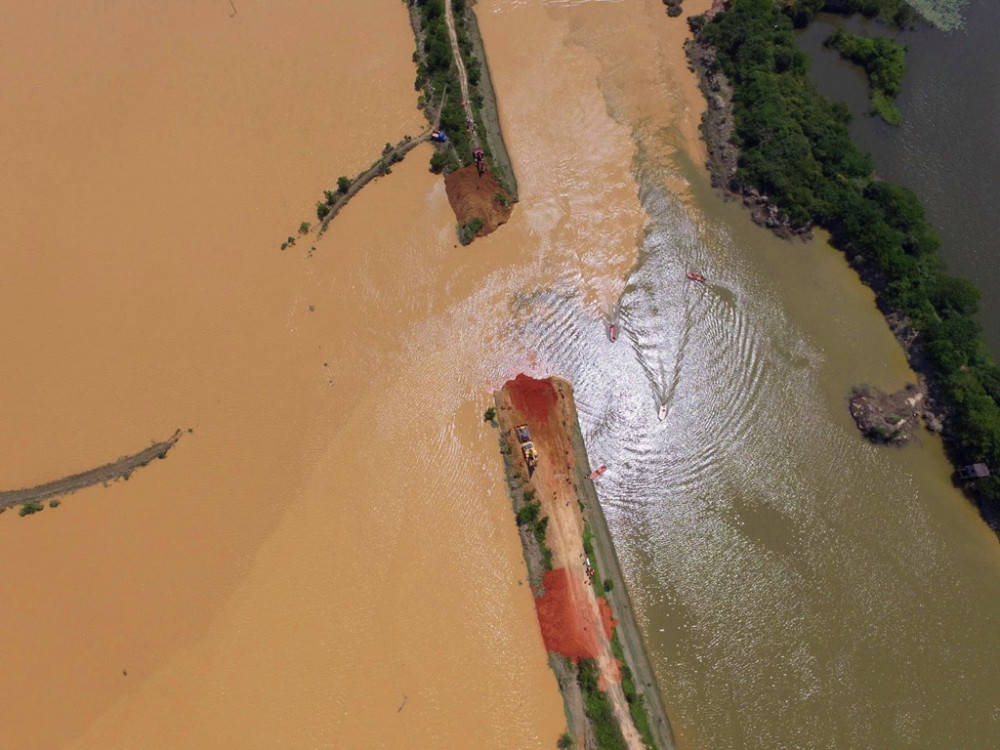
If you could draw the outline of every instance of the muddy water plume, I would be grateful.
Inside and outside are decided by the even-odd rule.
[[[427,173],[424,146],[353,200],[310,254],[307,238],[282,255],[277,248],[339,174],[355,173],[388,141],[421,128],[412,88],[412,41],[399,3],[269,6],[236,0],[237,15],[225,4],[76,10],[38,4],[9,12],[12,44],[4,47],[4,110],[21,112],[4,144],[4,248],[3,474],[22,487],[106,461],[107,446],[140,443],[181,423],[196,429],[170,455],[124,484],[87,490],[33,519],[0,518],[0,544],[11,561],[31,561],[30,575],[5,576],[0,631],[8,693],[0,719],[4,747],[76,746],[196,746],[209,737],[224,746],[453,747],[550,747],[565,723],[534,615],[491,430],[480,417],[490,392],[519,371],[572,379],[593,463],[611,467],[599,485],[675,728],[690,746],[979,746],[994,728],[998,564],[994,541],[942,480],[946,465],[933,439],[893,454],[860,443],[842,402],[847,385],[859,380],[896,388],[910,373],[871,301],[834,252],[779,243],[704,189],[694,137],[699,103],[678,44],[685,27],[653,0],[623,3],[484,0],[477,6],[523,201],[506,226],[465,250],[458,248],[442,182]],[[691,286],[681,274],[692,267],[708,276],[708,287]],[[611,345],[605,324],[618,316],[623,335]]]
[[[425,146],[350,204],[319,244],[305,236],[283,254],[278,248],[340,174],[355,174],[388,142],[424,126],[413,89],[412,36],[399,2],[271,5],[237,0],[229,2],[67,7],[49,2],[7,9],[1,99],[9,116],[2,148],[2,311],[5,351],[0,376],[4,421],[0,467],[5,487],[28,486],[85,469],[183,424],[194,429],[169,455],[120,484],[83,490],[32,518],[0,517],[0,547],[13,567],[1,584],[0,655],[8,697],[0,711],[0,744],[3,748],[160,746],[305,747],[550,747],[565,724],[522,574],[519,543],[496,471],[495,434],[482,424],[480,401],[491,378],[455,363],[472,360],[497,322],[464,302],[494,265],[455,270],[453,223],[440,179],[427,173]],[[479,327],[463,331],[463,321],[479,316]]]

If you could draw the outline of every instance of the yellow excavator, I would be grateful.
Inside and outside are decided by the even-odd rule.
[[[537,465],[538,457],[538,453],[531,440],[527,424],[521,424],[515,428],[525,462],[528,469],[529,479],[532,475]]]

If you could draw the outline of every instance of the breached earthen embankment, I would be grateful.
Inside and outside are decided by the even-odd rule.
[[[30,488],[16,490],[0,491],[0,509],[11,507],[27,503],[38,502],[55,496],[68,494],[93,485],[123,479],[128,479],[135,470],[148,464],[155,459],[163,459],[181,437],[181,430],[176,430],[173,435],[164,441],[156,443],[135,454],[122,457],[112,462],[81,473]]]
[[[431,169],[445,171],[448,199],[456,215],[458,233],[462,244],[469,244],[474,238],[487,235],[506,222],[517,199],[517,183],[501,129],[495,91],[493,87],[479,26],[470,3],[463,3],[456,10],[450,0],[444,0],[440,13],[410,2],[410,17],[417,47],[414,59],[418,62],[418,87],[422,88],[424,101],[441,101],[440,122],[450,140],[438,142]],[[439,40],[445,28],[452,56],[450,65],[442,65]],[[437,54],[429,55],[430,47],[437,49]]]
[[[469,233],[467,237],[460,236],[463,242],[492,233],[510,218],[514,198],[500,184],[492,172],[488,168],[481,175],[473,164],[451,172],[445,178],[446,194],[460,227],[469,227]]]
[[[634,615],[608,528],[595,492],[570,383],[556,378],[538,380],[521,375],[494,394],[510,493],[518,521],[542,636],[563,694],[570,731],[578,748],[589,748],[602,733],[619,731],[626,747],[640,749],[652,746],[660,750],[674,747],[672,733]],[[524,424],[537,456],[537,466],[531,474],[525,461],[523,437],[516,428]],[[603,714],[592,710],[595,700],[608,706]]]

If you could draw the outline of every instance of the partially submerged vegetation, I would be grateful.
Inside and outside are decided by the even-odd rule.
[[[825,40],[824,44],[839,51],[841,56],[863,67],[869,79],[870,95],[873,110],[891,125],[898,125],[901,121],[901,113],[894,101],[900,92],[905,62],[906,47],[902,44],[884,37],[871,37],[854,34],[838,29]]]
[[[483,218],[475,217],[470,221],[458,226],[457,230],[459,239],[462,245],[466,245],[470,244],[484,224]]]
[[[147,448],[135,454],[124,456],[113,462],[51,482],[30,488],[16,490],[0,491],[0,511],[6,508],[21,505],[19,516],[31,515],[44,509],[41,501],[60,495],[65,495],[95,484],[106,483],[120,479],[128,480],[133,472],[156,459],[164,459],[183,434],[177,429],[167,440],[153,444]],[[60,500],[53,500],[49,506],[55,508],[60,504]]]
[[[420,92],[417,106],[424,110],[429,124],[426,130],[416,136],[407,135],[396,144],[386,143],[378,159],[352,179],[345,176],[338,177],[336,189],[323,190],[324,198],[316,203],[315,212],[319,224],[315,229],[317,238],[351,199],[373,179],[389,174],[393,165],[401,161],[411,149],[430,139],[437,145],[429,163],[433,172],[448,174],[475,163],[474,150],[482,148],[481,157],[496,181],[494,201],[501,209],[500,220],[460,215],[457,230],[462,244],[469,244],[477,234],[487,234],[506,219],[511,204],[517,200],[517,185],[500,129],[495,97],[475,16],[467,0],[450,0],[458,51],[469,89],[468,111],[463,100],[462,81],[449,33],[447,18],[447,0],[407,0],[411,23],[418,44],[412,60],[417,64],[416,87]],[[300,237],[314,231],[311,223],[303,220],[297,229]],[[296,245],[296,235],[289,235],[279,246],[283,251]],[[439,136],[439,128],[447,137]]]
[[[416,137],[407,135],[395,145],[386,143],[379,157],[365,170],[352,179],[345,176],[338,177],[336,189],[323,190],[324,198],[316,203],[316,216],[319,222],[316,232],[317,237],[321,236],[329,224],[354,196],[373,179],[390,174],[392,165],[402,161],[406,154],[429,137],[433,127],[429,127]],[[307,235],[313,228],[310,222],[304,221],[299,224],[298,233],[301,236]],[[279,246],[282,251],[295,246],[296,240],[294,236],[290,236]]]
[[[915,195],[905,188],[875,179],[871,159],[852,144],[846,127],[850,117],[845,105],[832,103],[818,93],[806,76],[807,57],[795,47],[793,26],[806,24],[823,0],[782,5],[770,0],[733,0],[729,8],[710,19],[691,19],[698,36],[691,58],[701,72],[710,108],[730,107],[738,164],[720,181],[735,192],[756,191],[793,231],[807,231],[814,223],[830,231],[832,244],[841,250],[876,294],[878,303],[907,352],[912,367],[928,378],[949,456],[956,465],[979,463],[1000,468],[1000,370],[986,348],[976,316],[979,294],[973,284],[947,274],[936,251],[940,243]],[[1000,531],[1000,479],[995,475],[964,485],[994,528]],[[731,102],[715,94],[721,86],[731,86]],[[871,7],[889,9],[893,4],[886,0]],[[712,134],[706,133],[712,151]]]
[[[801,28],[807,26],[820,11],[849,15],[857,13],[869,18],[877,18],[885,23],[895,25],[902,28],[911,24],[916,20],[917,15],[907,0],[793,0],[789,1],[779,0],[779,4],[786,15],[791,18],[796,27]]]

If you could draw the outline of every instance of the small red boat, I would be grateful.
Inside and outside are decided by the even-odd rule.
[[[701,274],[689,271],[686,275],[688,279],[702,283],[706,283],[705,277]]]
[[[608,328],[608,337],[611,342],[616,342],[618,335],[618,330],[616,324],[610,324]]]
[[[592,480],[598,477],[604,473],[607,469],[607,465],[601,465],[588,476]]]

